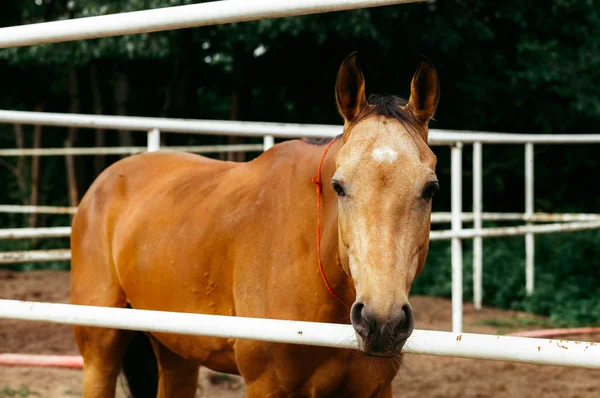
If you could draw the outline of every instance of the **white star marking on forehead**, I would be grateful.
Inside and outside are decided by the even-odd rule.
[[[375,161],[382,162],[387,162],[391,163],[395,161],[396,160],[398,155],[396,151],[388,147],[383,147],[381,148],[377,148],[372,151],[372,157]]]

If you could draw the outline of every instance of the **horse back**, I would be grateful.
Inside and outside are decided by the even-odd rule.
[[[214,240],[208,225],[215,220],[216,213],[204,212],[216,196],[214,191],[225,185],[223,176],[242,164],[217,161],[192,154],[159,152],[133,156],[120,160],[103,171],[83,197],[72,223],[71,247],[72,251],[72,302],[89,305],[124,306],[128,304],[134,308],[203,313],[232,314],[231,272],[226,269],[217,251],[213,251],[213,258],[201,257],[202,248]],[[216,339],[181,345],[176,338],[166,340],[166,345],[174,351],[196,356],[205,361],[213,350],[222,350],[226,342]],[[195,353],[188,345],[204,348],[203,352]],[[227,357],[222,362],[231,363]]]
[[[125,272],[138,272],[134,269],[144,265],[146,273],[157,260],[152,257],[166,251],[178,252],[184,247],[188,247],[198,231],[202,230],[193,213],[201,202],[218,186],[223,174],[237,166],[233,163],[217,161],[200,156],[184,153],[163,153],[159,152],[132,156],[116,162],[101,173],[83,197],[72,223],[71,247],[78,255],[81,250],[104,253],[105,264],[114,268],[122,287],[126,288]],[[175,259],[170,259],[167,265],[156,266],[158,274],[166,271]],[[74,268],[80,267],[80,261],[75,261]],[[193,229],[187,228],[192,221]]]

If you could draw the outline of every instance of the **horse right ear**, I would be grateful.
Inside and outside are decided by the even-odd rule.
[[[439,79],[435,68],[432,63],[428,58],[421,56],[415,73],[411,83],[411,92],[407,107],[409,107],[415,115],[421,122],[426,123],[433,117],[437,108],[440,96]]]
[[[337,74],[336,85],[335,89],[337,106],[339,112],[346,122],[352,122],[361,112],[367,105],[365,90],[365,81],[363,75],[358,66],[356,61],[357,57],[357,52],[353,52],[345,58],[340,67]]]

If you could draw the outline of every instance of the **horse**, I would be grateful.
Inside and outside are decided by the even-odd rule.
[[[195,396],[200,365],[219,372],[242,375],[248,397],[392,397],[391,383],[401,367],[403,348],[414,327],[414,314],[408,299],[413,280],[422,271],[428,254],[432,197],[440,186],[435,172],[436,158],[428,144],[428,125],[438,105],[440,91],[436,69],[428,59],[421,55],[411,82],[408,101],[395,96],[365,96],[365,80],[354,52],[344,59],[337,72],[335,87],[336,107],[344,122],[339,135],[323,145],[294,139],[279,143],[249,162],[226,162],[183,152],[156,152],[134,155],[113,163],[98,176],[85,194],[72,221],[70,291],[72,304],[348,324],[353,326],[359,346],[357,350],[167,333],[148,333],[95,327],[73,326],[76,343],[84,361],[82,384],[84,398],[114,397],[117,379],[122,369],[134,396],[187,398]]]

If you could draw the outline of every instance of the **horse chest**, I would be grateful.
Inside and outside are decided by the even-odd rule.
[[[396,375],[399,367],[400,360],[368,357],[356,351],[352,352],[294,345],[284,345],[248,340],[240,340],[236,346],[236,358],[241,372],[248,384],[249,397],[276,396],[321,398],[332,397],[364,398],[369,397],[390,397],[390,383]]]
[[[162,344],[181,357],[192,363],[204,366],[214,371],[236,374],[240,374],[235,361],[234,348],[235,340],[218,338],[169,334],[154,334]]]
[[[344,375],[341,377],[331,377],[331,370],[323,369],[323,371],[317,370],[311,379],[312,389],[313,394],[307,395],[313,397],[341,397],[356,398],[379,397],[388,397],[387,393],[391,392],[391,382],[397,372],[397,365],[389,361],[363,357],[353,363],[345,362],[343,366],[337,365],[337,370],[339,375]]]
[[[354,398],[387,397],[391,390],[391,379],[382,375],[379,371],[363,372],[349,372],[344,375],[345,372],[341,371],[337,374],[333,374],[327,370],[317,370],[307,379],[302,381],[296,380],[301,383],[293,388],[282,388],[278,391],[274,391],[270,390],[269,393],[278,393],[284,396],[289,397],[331,398],[335,397]]]

